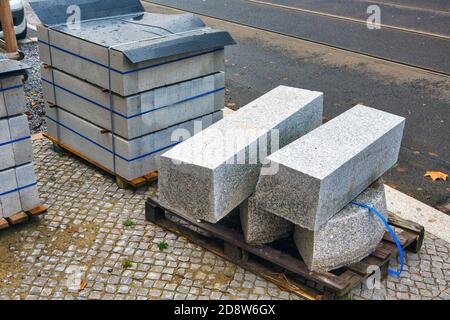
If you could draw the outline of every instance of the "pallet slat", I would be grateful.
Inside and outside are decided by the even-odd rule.
[[[47,210],[43,205],[39,205],[39,206],[28,211],[22,211],[15,214],[9,217],[5,218],[0,218],[0,230],[5,229],[9,227],[17,225],[23,222],[28,221],[33,218],[38,216],[46,212]]]
[[[148,173],[142,177],[139,177],[132,180],[128,180],[124,178],[119,176],[111,170],[105,167],[99,163],[92,159],[79,152],[66,144],[62,143],[52,136],[47,133],[43,133],[43,136],[59,147],[84,160],[88,162],[96,167],[109,174],[116,177],[116,182],[119,187],[124,189],[128,185],[134,188],[137,188],[141,186],[151,182],[156,181],[158,177],[158,171]]]
[[[149,198],[146,203],[146,219],[158,225],[167,230],[186,237],[195,243],[251,271],[261,275],[261,268],[270,271],[275,267],[284,270],[283,275],[289,274],[295,285],[286,286],[266,274],[265,278],[286,289],[308,299],[324,299],[337,296],[341,296],[347,293],[353,288],[372,275],[370,266],[379,266],[382,277],[386,277],[390,259],[398,256],[398,250],[388,232],[372,254],[361,260],[361,261],[332,272],[325,272],[321,273],[309,271],[303,261],[269,245],[250,245],[245,242],[242,232],[233,224],[225,221],[221,224],[212,224],[200,221],[160,205],[156,199]],[[402,228],[402,219],[394,216],[392,218],[399,229],[397,233],[403,248],[409,251],[421,247],[416,245],[423,241],[423,228],[417,225],[405,224],[408,228],[406,230]],[[180,223],[167,218],[164,212],[168,212],[173,216],[185,222],[190,226],[206,232],[209,236],[202,235],[202,240],[198,240],[200,234]],[[211,247],[211,243],[217,241],[223,241],[223,251]],[[315,289],[298,281],[299,279],[315,283]],[[258,257],[263,262],[255,262],[254,257]],[[272,274],[281,274],[272,270]]]
[[[0,218],[0,230],[5,229],[9,227],[9,224],[7,220],[3,218]]]
[[[335,290],[342,290],[346,288],[346,283],[336,276],[330,273],[319,273],[309,271],[303,261],[292,257],[281,251],[272,248],[268,246],[258,246],[250,245],[246,243],[242,234],[235,229],[227,228],[218,224],[212,224],[205,222],[199,222],[191,217],[186,216],[180,213],[169,210],[167,210],[173,213],[178,217],[203,230],[211,233],[225,241],[226,241],[264,259],[273,260],[273,262],[279,266],[296,274],[298,274],[323,283]]]
[[[24,221],[28,220],[28,215],[24,212],[21,212],[14,214],[11,216],[6,218],[10,224],[15,225]]]

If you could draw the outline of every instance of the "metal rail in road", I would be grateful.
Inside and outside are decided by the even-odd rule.
[[[146,0],[142,1],[155,5],[192,13],[226,22],[234,23],[234,24],[272,33],[313,43],[330,48],[364,56],[383,61],[423,71],[442,77],[450,77],[450,71],[438,69],[416,64],[385,56],[368,52],[369,51],[358,50],[327,42],[279,30],[261,25],[257,25],[253,23],[248,23],[231,18],[226,18],[222,17],[217,14],[213,14],[202,11],[193,10],[181,5],[167,4],[172,1]],[[409,34],[415,34],[419,36],[435,39],[446,43],[450,43],[450,37],[443,36],[439,37],[436,35],[432,36],[421,34],[424,32],[416,32],[406,31],[399,27],[395,27],[395,32],[405,32]],[[242,3],[268,3],[262,0],[243,0]],[[340,17],[339,20],[344,20],[345,17]],[[346,19],[357,20],[357,19],[346,18]],[[351,23],[356,21],[347,21]],[[323,17],[325,14],[320,13]],[[319,15],[318,13],[314,13],[315,15]],[[360,24],[359,20],[356,24]],[[270,5],[274,5],[271,2]]]
[[[367,24],[367,20],[358,19],[345,16],[327,13],[314,10],[307,9],[296,7],[275,3],[265,1],[257,0],[244,0],[244,1],[261,5],[289,10],[307,13],[346,21],[365,25]],[[387,24],[380,23],[380,27],[399,31],[413,33],[419,35],[437,38],[448,41],[450,40],[450,36],[443,35],[434,33],[426,32],[414,29],[401,27]],[[441,12],[444,14],[446,12]]]

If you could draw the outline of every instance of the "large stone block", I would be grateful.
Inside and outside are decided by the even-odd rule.
[[[9,124],[11,136],[11,140],[16,142],[12,144],[15,162],[15,167],[32,161],[32,146],[30,136],[30,132],[27,118],[24,114],[16,117],[9,118]]]
[[[16,77],[7,78],[0,80],[0,118],[12,116],[25,112],[25,100],[24,93],[23,89],[22,76],[14,76]]]
[[[257,191],[260,195],[260,207],[307,229],[316,230],[383,174],[397,162],[404,125],[404,118],[385,112],[364,106],[357,105],[313,131],[267,157],[269,164],[280,167],[276,175],[265,175],[260,177],[257,187]]]
[[[21,211],[21,206],[16,178],[15,172],[14,168],[2,171],[0,171],[0,212],[1,216],[5,218],[10,216]]]
[[[258,208],[257,204],[258,202],[257,196],[255,194],[251,196],[240,205],[240,216],[241,224],[245,239],[247,243],[256,244],[263,244],[272,242],[279,239],[284,238],[292,234],[294,230],[294,224],[284,219],[264,210]]]
[[[116,134],[126,139],[132,139],[156,131],[221,110],[224,105],[224,72],[210,75],[125,97],[113,93],[112,97],[114,130]],[[108,93],[96,86],[58,70],[53,70],[54,81],[52,81],[52,70],[42,68],[43,89],[44,99],[64,109],[105,129],[112,130],[111,123],[110,97]]]
[[[32,164],[26,164],[15,168],[16,174],[17,182],[20,188],[19,193],[21,207],[23,211],[27,211],[37,207],[40,203],[39,195],[37,189],[36,178]]]
[[[194,133],[195,123],[200,124],[199,127],[206,127],[222,118],[222,111],[220,111],[195,119],[158,131],[146,135],[129,141],[118,136],[114,136],[115,144],[115,148],[113,148],[113,135],[109,132],[104,132],[103,129],[60,108],[54,107],[50,109],[47,105],[46,112],[48,133],[55,138],[96,162],[109,170],[114,171],[114,157],[115,159],[115,172],[120,176],[128,180],[132,180],[154,171],[158,171],[159,159],[159,155],[168,150],[181,140]],[[58,135],[58,126],[59,128],[59,138]]]
[[[279,146],[284,146],[320,125],[322,116],[323,93],[280,86],[252,102],[205,130],[175,147],[161,156],[161,165],[159,173],[160,202],[183,213],[214,223],[218,221],[235,208],[253,193],[260,173],[262,160],[275,149],[274,143],[279,136]]]
[[[305,263],[311,271],[326,271],[330,270],[359,261],[374,251],[376,247],[383,237],[386,229],[380,218],[366,209],[352,204],[349,204],[340,211],[319,228],[316,232],[299,226],[295,226],[294,240]],[[373,207],[387,219],[387,213],[384,186],[381,179],[373,184],[354,200],[357,202],[366,204]]]
[[[1,119],[0,122],[0,170],[2,170],[13,167],[15,165],[13,149],[13,146],[11,142],[11,139],[8,119]]]

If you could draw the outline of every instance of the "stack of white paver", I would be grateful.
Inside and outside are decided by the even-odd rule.
[[[197,135],[178,145],[162,155],[159,181],[160,201],[164,206],[177,212],[214,223],[218,222],[235,208],[240,205],[241,222],[246,242],[258,244],[267,243],[294,234],[294,240],[303,259],[310,270],[322,271],[329,270],[357,261],[371,253],[382,239],[385,229],[382,221],[366,209],[349,203],[353,200],[373,207],[387,218],[383,181],[379,178],[397,161],[404,125],[404,118],[361,105],[356,106],[321,126],[322,108],[322,93],[286,87],[278,87]],[[276,139],[280,143],[272,145]]]
[[[36,208],[40,203],[37,189],[37,185],[32,163],[32,149],[29,128],[27,118],[23,113],[25,112],[25,100],[22,81],[28,67],[20,62],[4,59],[0,61],[0,218],[7,218],[22,211],[27,211]]]
[[[385,230],[383,222],[367,209],[351,203],[353,201],[371,206],[387,219],[387,214],[383,183],[379,178],[397,162],[404,126],[404,118],[358,104],[349,110],[287,146],[270,155],[267,159],[270,165],[279,167],[275,175],[260,175],[254,196],[256,204],[248,215],[258,215],[260,209],[263,216],[269,217],[274,216],[285,221],[275,232],[273,239],[286,232],[295,225],[294,239],[301,255],[310,270],[320,271],[333,269],[360,260],[372,252],[381,240]],[[259,228],[264,228],[267,219],[259,220]]]
[[[115,1],[111,0],[99,1],[90,0],[68,1],[47,1],[31,1],[31,5],[43,23],[38,29],[44,98],[49,102],[46,110],[48,132],[52,137],[127,180],[138,178],[158,169],[159,155],[183,139],[221,119],[224,102],[224,46],[235,43],[227,32],[206,27],[201,20],[191,14],[175,15],[155,14],[144,12],[139,0]],[[77,25],[67,24],[67,8],[75,5],[80,6],[81,18]]]

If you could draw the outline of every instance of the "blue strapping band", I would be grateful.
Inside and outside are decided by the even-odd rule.
[[[16,143],[21,141],[26,140],[31,138],[31,136],[28,136],[24,137],[13,140],[1,143],[0,142],[0,147],[7,145]]]
[[[394,276],[398,276],[402,273],[404,265],[404,256],[403,249],[399,241],[394,232],[388,223],[388,222],[385,217],[372,207],[365,204],[360,203],[353,201],[351,203],[360,207],[368,209],[370,213],[371,212],[374,213],[377,217],[381,219],[388,231],[391,235],[394,240],[395,243],[399,252],[400,260],[400,270],[398,271],[389,268],[388,271],[389,274]]]
[[[18,191],[31,187],[37,184],[37,182],[36,182],[20,187],[16,188],[12,190],[7,191],[2,193],[0,193],[0,196],[2,196]]]
[[[160,109],[172,106],[183,103],[203,97],[218,92],[225,90],[225,86],[220,88],[216,89],[187,98],[168,105],[163,106],[154,108],[140,113],[128,116],[119,112],[112,110],[113,113],[127,120],[149,113],[153,112]],[[68,89],[57,84],[42,78],[43,81],[51,85],[54,85],[59,88],[75,96],[91,103],[107,111],[112,111],[108,106],[105,106],[94,101]]]
[[[138,156],[134,158],[128,159],[122,156],[103,146],[82,134],[63,124],[59,122],[51,117],[47,115],[46,116],[47,118],[68,130],[99,147],[104,150],[114,155],[123,160],[128,162],[132,162],[152,155],[163,150],[170,148],[181,142],[181,141],[160,148],[145,154]]]
[[[2,92],[15,89],[21,88],[24,85],[18,84],[20,85],[17,85],[9,87],[4,88],[0,88],[0,92]]]
[[[124,72],[113,68],[110,69],[112,71],[124,75],[148,69],[153,68],[167,64],[176,62],[203,55],[219,51],[223,51],[225,49],[221,48],[217,49],[211,51],[195,54],[184,57],[169,61],[162,62],[158,64],[153,65],[139,68],[127,71]],[[56,49],[68,54],[72,55],[83,60],[93,63],[104,68],[109,69],[107,65],[105,65],[93,60],[59,47],[42,40],[37,40],[39,42]]]

